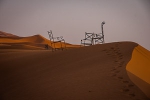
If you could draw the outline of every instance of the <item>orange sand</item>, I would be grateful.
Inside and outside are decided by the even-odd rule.
[[[135,49],[133,51],[132,58],[128,64],[126,68],[126,69],[128,72],[128,74],[131,79],[150,99],[150,51],[146,50],[146,49],[139,45],[140,46],[135,47]],[[136,77],[138,78],[135,78]]]
[[[35,49],[33,48],[34,46],[36,50],[37,48],[40,49],[45,49],[45,45],[48,44],[50,48],[51,47],[54,47],[52,46],[51,45],[51,41],[50,41],[42,36],[41,35],[37,35],[26,37],[20,37],[13,35],[12,34],[0,31],[0,35],[4,35],[4,37],[0,37],[0,49],[22,49],[22,47],[24,47],[23,49]],[[74,45],[67,43],[66,42],[66,47],[69,48],[73,48],[80,47],[80,45]],[[55,48],[59,48],[61,47],[61,43],[56,43],[55,46]],[[62,43],[62,44],[64,48],[64,43]],[[26,46],[25,48],[24,46],[25,44]],[[8,46],[9,45],[11,46]]]

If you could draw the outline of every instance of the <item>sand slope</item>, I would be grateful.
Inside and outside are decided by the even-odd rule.
[[[5,33],[7,32],[0,31],[0,37],[11,37],[16,38],[19,37],[10,33]]]
[[[0,31],[0,49],[45,49],[45,45],[48,44],[50,49],[52,47],[54,46],[51,46],[51,41],[50,41],[42,36],[41,35],[37,35],[26,37],[22,37],[16,36],[12,34]],[[66,43],[66,47],[69,48],[80,47],[80,45],[71,45],[73,44]],[[55,46],[55,48],[59,48],[61,47],[61,43],[56,43]],[[63,46],[64,48],[64,43],[62,44]]]
[[[0,49],[0,99],[3,100],[150,100],[146,96],[129,78],[126,71],[126,64],[130,61],[132,53],[134,47],[138,46],[138,44],[131,42],[118,42],[116,43],[111,43],[92,46],[73,49],[68,49],[70,50],[52,52],[47,50],[8,50],[10,49],[4,50]]]
[[[134,52],[133,50],[132,58],[128,64],[127,65],[126,69],[128,72],[128,74],[130,78],[144,93],[150,98],[150,51],[146,50],[146,49],[139,45],[140,46],[135,47]]]

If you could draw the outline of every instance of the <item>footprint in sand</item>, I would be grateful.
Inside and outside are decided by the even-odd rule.
[[[118,47],[115,48],[119,51],[120,51],[120,48]]]
[[[120,53],[119,57],[123,57],[122,53],[121,55]]]
[[[122,89],[123,92],[129,92],[131,90],[127,89]]]
[[[110,71],[115,71],[117,69],[115,68],[114,68]]]
[[[121,71],[118,70],[116,71],[115,72],[115,73],[119,73]]]
[[[115,74],[111,75],[114,77],[117,75]]]
[[[123,57],[119,57],[120,60],[124,58]]]
[[[119,63],[118,67],[122,67],[124,63],[124,61],[120,62],[119,61],[124,58],[123,57],[122,53],[120,53],[120,50],[116,44],[116,46],[115,50],[112,46],[110,49],[113,50],[115,54],[113,55],[119,59],[114,60],[115,63]],[[122,79],[124,78],[120,76],[116,77],[121,80],[124,80],[122,82],[129,85],[127,85],[128,88],[125,88],[120,91],[125,92],[129,92],[130,90],[131,89],[127,89],[133,87],[134,85],[133,84],[129,84],[129,83],[130,82]],[[115,75],[120,72],[120,71],[115,68],[111,70],[114,71],[116,74],[114,74],[111,76],[115,77],[118,75]],[[136,94],[132,93],[127,94],[132,97],[135,97],[135,95]],[[111,55],[109,54],[108,54],[106,55]]]
[[[116,60],[114,62],[118,63],[120,61]]]
[[[109,56],[113,55],[111,54],[110,51],[105,51],[105,53]]]
[[[133,84],[129,84],[126,86],[130,87],[134,87],[134,85]]]
[[[130,95],[128,96],[135,97],[135,94],[133,93],[131,93],[127,95]]]
[[[129,81],[123,80],[125,81],[121,81],[124,83],[129,83]]]
[[[123,58],[123,55],[122,54],[117,56],[120,58]]]
[[[121,62],[120,61],[119,66],[123,66],[124,62],[125,61]]]
[[[119,63],[118,67],[122,67],[122,64]]]
[[[121,55],[123,54],[119,52],[116,54]]]
[[[105,50],[101,50],[103,51],[107,51],[107,49],[103,49]]]
[[[114,50],[116,54],[117,50],[117,49],[115,48]]]
[[[123,79],[123,77],[118,77],[118,79]]]
[[[120,67],[122,67],[122,65],[117,66]]]
[[[124,61],[122,61],[121,64],[124,64]]]
[[[117,54],[117,56],[120,58],[121,57],[120,55],[122,54],[119,53],[117,52],[116,54]],[[123,56],[122,57],[123,57]]]
[[[107,53],[107,55],[112,55],[109,53]]]
[[[114,51],[117,55],[119,52],[117,48],[115,48]]]
[[[88,91],[91,92],[93,91]]]
[[[114,50],[114,47],[111,47],[112,50]]]
[[[109,53],[107,49],[102,50],[106,53]]]

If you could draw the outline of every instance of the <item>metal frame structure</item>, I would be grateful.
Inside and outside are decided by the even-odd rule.
[[[95,44],[93,43],[94,33],[89,33],[85,32],[85,39],[83,39],[81,40],[81,44],[83,44],[85,46],[89,46]]]
[[[66,49],[66,45],[65,41],[62,36],[58,37],[53,37],[52,30],[48,31],[47,31],[49,36],[50,42],[51,40],[51,45],[52,51],[56,51],[58,49],[62,49],[60,50]],[[60,48],[56,48],[56,44],[55,46],[56,43],[60,43]],[[64,46],[63,47],[63,45],[64,45]]]
[[[81,45],[88,46],[98,44],[103,44],[104,42],[104,36],[103,25],[105,24],[104,20],[101,24],[101,27],[102,33],[97,34],[93,33],[89,33],[85,32],[85,38],[81,40]]]

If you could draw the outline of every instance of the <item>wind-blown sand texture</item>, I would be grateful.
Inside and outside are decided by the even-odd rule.
[[[146,96],[129,78],[126,71],[126,64],[130,61],[132,54],[133,49],[139,45],[132,42],[117,42],[115,43],[110,43],[91,46],[71,49],[68,50],[52,52],[48,50],[17,50],[1,49],[0,52],[0,96],[0,100],[150,100]]]
[[[132,58],[128,64],[127,65],[126,69],[130,78],[144,93],[150,98],[150,51],[146,50],[146,49],[139,45],[140,46],[135,47],[135,49],[134,49],[132,54]]]
[[[48,44],[50,49],[52,47],[54,46],[51,46],[51,41],[50,41],[42,36],[41,35],[37,35],[26,37],[22,37],[16,36],[12,34],[0,31],[0,49],[26,49],[30,50],[28,49],[32,50],[30,49],[34,50],[33,49],[37,50],[38,49],[40,50],[45,49],[45,45]],[[73,48],[80,47],[80,45],[74,45],[67,43],[65,43],[67,48]],[[61,47],[61,43],[56,43],[55,46],[55,48],[59,48]],[[64,43],[62,43],[62,44],[64,48]]]

